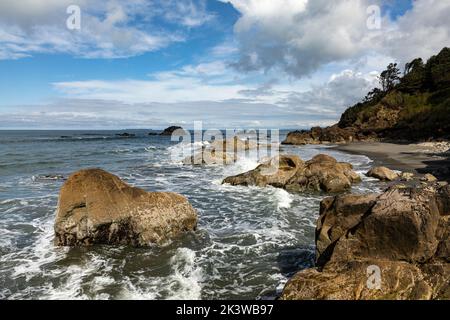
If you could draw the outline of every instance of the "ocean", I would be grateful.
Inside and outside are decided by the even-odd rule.
[[[0,131],[0,299],[274,299],[279,295],[285,283],[295,272],[314,265],[314,235],[320,200],[328,195],[319,193],[293,194],[277,188],[237,187],[220,184],[223,178],[255,168],[258,162],[250,157],[228,166],[187,166],[170,156],[183,148],[168,137],[150,136],[146,130],[127,130],[137,136],[131,138],[117,137],[118,131]],[[81,168],[101,168],[117,175],[131,185],[150,191],[171,191],[185,195],[199,214],[198,230],[161,247],[135,248],[124,246],[97,246],[81,248],[63,248],[53,246],[53,226],[59,190],[67,176]],[[347,154],[325,146],[281,146],[281,154],[297,154],[306,161],[321,152],[353,164],[356,171],[362,174],[370,168],[372,160],[364,156]],[[376,191],[382,186],[363,176],[363,182],[353,187],[352,192],[361,193]],[[285,136],[287,132],[281,132],[280,139]]]

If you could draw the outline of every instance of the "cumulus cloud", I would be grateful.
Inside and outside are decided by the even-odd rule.
[[[378,73],[374,72],[364,74],[350,70],[345,70],[337,74],[332,75],[329,81],[323,84],[314,86],[309,90],[302,92],[293,92],[289,94],[287,98],[280,102],[280,105],[284,105],[297,110],[301,110],[310,114],[316,114],[325,113],[337,118],[346,108],[361,100],[370,90],[378,85]]]
[[[123,58],[142,54],[146,52],[158,50],[169,45],[174,42],[184,41],[186,37],[183,27],[198,27],[212,20],[214,16],[206,12],[204,1],[187,1],[182,3],[175,1],[153,1],[135,0],[123,1],[109,0],[105,1],[91,0],[26,0],[13,2],[5,0],[0,0],[0,59],[16,59],[29,56],[38,53],[66,53],[76,56],[87,58]],[[68,5],[78,5],[81,9],[81,30],[69,30],[66,26],[66,21],[69,16],[66,11]],[[158,17],[162,17],[173,27],[164,29],[151,22]]]
[[[369,28],[367,23],[373,13],[367,11],[370,6],[376,4],[383,5],[388,1],[350,0],[338,0],[334,1],[322,0],[283,0],[279,1],[263,0],[221,0],[230,3],[242,14],[234,29],[239,45],[240,56],[235,66],[239,69],[249,71],[279,68],[296,77],[309,75],[327,64],[342,61],[358,60],[369,54],[384,55],[403,63],[414,57],[421,56],[425,59],[443,47],[450,44],[450,2],[437,0],[417,0],[413,2],[413,8],[398,19],[393,21],[389,15],[381,15],[381,30]]]

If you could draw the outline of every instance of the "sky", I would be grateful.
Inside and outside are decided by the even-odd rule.
[[[0,129],[116,129],[135,128],[158,129],[173,125],[192,128],[195,121],[202,121],[204,129],[211,128],[306,128],[317,125],[324,126],[336,123],[344,110],[364,97],[367,92],[377,85],[377,76],[391,62],[397,62],[400,66],[417,57],[428,58],[450,44],[450,0],[179,0],[24,0],[18,1],[0,0]]]

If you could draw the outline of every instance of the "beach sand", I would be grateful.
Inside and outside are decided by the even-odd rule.
[[[348,144],[336,146],[335,148],[342,151],[357,154],[362,154],[367,156],[374,160],[374,166],[384,166],[396,170],[411,172],[416,172],[421,174],[430,173],[442,180],[449,180],[450,176],[448,172],[450,167],[450,155],[449,150],[445,151],[450,145],[448,142],[440,143],[404,144],[400,144],[377,142],[356,142]]]

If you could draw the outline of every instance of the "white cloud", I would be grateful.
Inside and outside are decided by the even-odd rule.
[[[221,0],[230,3],[242,14],[235,26],[235,34],[239,43],[240,57],[235,66],[239,69],[248,71],[257,70],[281,69],[286,72],[297,77],[309,75],[328,64],[343,61],[357,61],[369,55],[385,56],[403,63],[418,56],[425,58],[438,52],[441,48],[450,44],[450,2],[446,0],[417,0],[413,2],[413,9],[394,22],[387,16],[382,16],[381,30],[370,30],[367,26],[368,15],[367,8],[377,2],[381,4],[386,1],[354,0],[310,0],[284,0],[280,1],[262,0]]]
[[[186,37],[183,28],[187,27],[191,28],[201,26],[215,17],[207,12],[204,2],[151,1],[139,0],[120,1],[112,0],[103,1],[95,0],[26,0],[13,2],[6,0],[0,0],[0,59],[16,59],[32,55],[36,53],[66,53],[76,56],[87,58],[118,58],[134,56],[163,48],[174,42],[184,41]],[[66,21],[69,16],[66,11],[67,7],[72,4],[78,5],[81,9],[81,30],[70,30],[66,28]],[[156,16],[165,18],[174,27],[163,29],[151,23]]]
[[[250,126],[258,121],[264,126],[292,127],[314,125],[328,125],[335,122],[345,107],[358,101],[376,84],[377,73],[363,73],[347,70],[331,75],[327,81],[318,85],[310,84],[309,89],[300,89],[306,85],[304,80],[291,82],[281,81],[273,77],[259,84],[248,79],[236,82],[236,73],[225,66],[223,61],[218,60],[196,65],[188,65],[175,70],[151,74],[149,80],[128,80],[116,81],[96,80],[54,83],[55,88],[71,101],[105,101],[104,105],[122,106],[126,112],[116,112],[114,107],[105,111],[94,107],[90,110],[101,117],[117,116],[119,123],[128,120],[141,118],[134,115],[148,112],[162,121],[188,121],[201,120],[213,126]],[[70,111],[83,111],[73,105],[67,105]],[[140,119],[135,124],[140,125]]]

